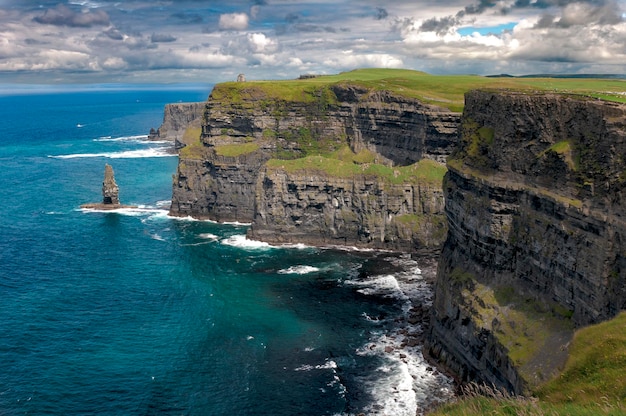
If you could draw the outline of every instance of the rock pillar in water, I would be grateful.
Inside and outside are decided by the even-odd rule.
[[[119,188],[115,181],[113,169],[110,165],[106,164],[105,167],[105,172],[102,190],[103,196],[103,204],[108,205],[120,205],[119,196]]]

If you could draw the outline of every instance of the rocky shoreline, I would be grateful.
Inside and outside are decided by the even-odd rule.
[[[434,292],[434,280],[437,268],[437,258],[430,255],[413,256],[396,252],[373,252],[365,255],[368,259],[357,278],[348,282],[358,291],[376,299],[389,299],[401,307],[402,312],[386,325],[387,330],[383,333],[374,332],[369,341],[357,351],[358,355],[383,357],[405,372],[405,376],[398,379],[396,384],[378,388],[379,393],[378,402],[365,409],[367,415],[406,414],[407,407],[414,407],[416,415],[422,415],[455,397],[458,388],[454,377],[437,364],[424,355],[424,345],[430,324],[430,313]]]

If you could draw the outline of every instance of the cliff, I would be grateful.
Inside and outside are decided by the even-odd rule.
[[[572,95],[508,92],[474,91],[466,94],[466,104],[462,119],[460,145],[450,158],[444,185],[449,232],[440,258],[428,351],[465,379],[484,381],[520,393],[549,378],[563,366],[573,328],[609,319],[626,307],[626,248],[623,241],[626,233],[624,190],[626,183],[626,105]]]
[[[202,217],[220,221],[235,221],[252,223],[249,234],[253,238],[275,243],[298,242],[313,244],[335,244],[406,250],[440,247],[446,232],[441,184],[445,168],[442,162],[456,144],[459,115],[444,108],[424,103],[416,99],[354,83],[322,83],[295,81],[288,84],[274,83],[229,83],[217,85],[211,94],[196,142],[181,150],[179,166],[174,180],[171,215]]]
[[[186,146],[185,131],[189,128],[194,128],[199,129],[200,127],[206,104],[204,101],[197,103],[183,103],[167,104],[164,109],[163,122],[157,130],[152,129],[148,137],[153,140],[169,140],[175,142],[176,149]]]

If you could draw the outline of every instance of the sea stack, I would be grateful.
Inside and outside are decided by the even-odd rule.
[[[103,197],[103,205],[120,205],[119,196],[119,188],[115,181],[113,169],[109,164],[105,164],[105,171],[103,185],[102,189]]]
[[[109,164],[105,164],[104,181],[103,179],[102,189],[103,199],[101,203],[90,203],[81,205],[81,208],[85,209],[108,210],[123,208],[136,208],[135,206],[121,205],[119,198],[119,187],[115,180],[113,168]]]

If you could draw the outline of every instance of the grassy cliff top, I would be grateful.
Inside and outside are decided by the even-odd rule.
[[[509,89],[518,91],[545,91],[581,94],[626,103],[626,81],[617,79],[573,78],[540,78],[486,77],[474,75],[433,75],[418,71],[398,69],[360,69],[335,75],[293,80],[269,81],[229,82],[216,85],[212,95],[215,99],[246,100],[274,100],[312,102],[319,99],[320,93],[330,86],[336,84],[353,84],[375,91],[387,91],[410,98],[415,98],[425,102],[448,108],[453,111],[461,111],[463,107],[464,95],[468,90],[485,88],[494,89]]]
[[[573,416],[622,415],[626,414],[626,337],[626,311],[611,320],[578,330],[571,343],[569,358],[561,374],[538,388],[535,392],[536,399],[528,399],[509,397],[493,390],[484,392],[487,395],[472,394],[457,403],[445,405],[440,409],[432,414],[433,416],[514,415],[566,415]]]

